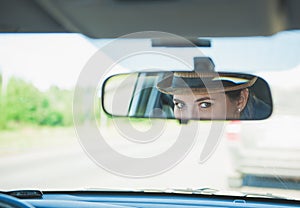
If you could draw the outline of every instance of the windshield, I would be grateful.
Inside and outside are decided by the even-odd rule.
[[[188,48],[162,48],[163,52],[174,51],[187,57],[185,63],[158,53],[152,54],[148,52],[126,56],[98,80],[97,93],[92,94],[91,102],[95,104],[91,114],[77,114],[77,110],[88,102],[91,93],[78,91],[81,79],[85,69],[93,64],[97,53],[106,55],[117,54],[125,48],[134,45],[151,49],[151,39],[126,39],[117,44],[120,50],[109,48],[115,39],[91,39],[79,34],[0,34],[0,85],[1,89],[0,110],[0,165],[1,169],[0,190],[33,189],[50,190],[114,189],[131,190],[152,190],[165,191],[177,189],[184,190],[208,188],[212,190],[219,190],[226,195],[232,195],[233,191],[257,194],[272,194],[283,197],[300,199],[300,141],[298,137],[298,126],[300,122],[299,99],[300,86],[298,81],[300,74],[300,31],[289,31],[266,37],[222,38],[208,38],[211,42],[211,47]],[[176,121],[168,121],[161,119],[115,118],[105,114],[100,104],[101,86],[107,76],[115,74],[149,70],[190,70],[194,56],[200,52],[204,56],[212,57],[217,71],[245,73],[250,73],[264,79],[270,86],[273,104],[273,114],[269,119],[258,121],[193,121],[183,125]],[[102,143],[94,143],[90,129],[80,128],[90,121],[91,115],[97,122],[97,126],[103,137]],[[103,68],[97,68],[99,76],[106,70],[103,62]],[[169,150],[173,150],[176,145],[177,149],[168,154]],[[214,134],[214,129],[218,129],[218,134]],[[118,59],[117,55],[112,60]]]

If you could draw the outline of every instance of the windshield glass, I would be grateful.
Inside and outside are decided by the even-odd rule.
[[[1,171],[0,190],[31,189],[50,190],[115,189],[130,190],[134,189],[166,191],[176,189],[184,190],[210,188],[226,195],[234,194],[233,191],[261,194],[270,193],[279,196],[300,199],[300,141],[297,136],[300,119],[299,103],[300,84],[298,80],[300,75],[300,31],[289,31],[266,37],[222,38],[208,38],[211,42],[211,47],[189,48],[162,48],[163,52],[174,51],[185,55],[187,62],[181,62],[158,53],[153,54],[146,52],[125,57],[98,80],[97,92],[91,95],[95,104],[92,115],[97,121],[97,126],[103,137],[102,143],[95,143],[88,128],[83,128],[90,120],[91,114],[77,114],[78,106],[87,106],[90,93],[77,90],[84,70],[93,64],[97,53],[106,55],[117,54],[124,48],[135,45],[151,49],[151,39],[132,39],[122,40],[117,51],[108,47],[116,40],[108,39],[91,39],[79,34],[0,34],[0,85],[1,89],[0,102],[0,165]],[[200,50],[202,55],[213,59],[217,71],[247,73],[261,77],[270,85],[273,105],[273,114],[269,119],[257,121],[193,121],[183,125],[176,120],[125,118],[116,118],[106,115],[100,105],[101,85],[109,75],[147,70],[189,70],[195,54],[199,55]],[[106,69],[103,62],[103,68],[97,68],[100,76]],[[214,134],[214,129],[218,129],[218,134]]]

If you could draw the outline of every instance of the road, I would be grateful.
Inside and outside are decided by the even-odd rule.
[[[52,138],[55,145],[48,145],[48,148],[41,145],[37,148],[28,148],[20,152],[16,152],[9,154],[1,155],[0,160],[0,183],[2,188],[9,189],[13,189],[17,187],[24,188],[33,188],[38,187],[44,189],[55,189],[60,187],[64,189],[104,187],[139,188],[143,187],[147,188],[154,187],[158,188],[185,187],[189,187],[193,188],[200,187],[215,187],[226,188],[226,177],[222,176],[225,170],[230,170],[227,164],[231,163],[227,155],[224,159],[224,152],[226,152],[225,144],[221,143],[213,156],[205,164],[199,164],[199,160],[201,144],[196,143],[188,156],[182,162],[172,169],[164,173],[157,176],[139,179],[126,178],[109,173],[95,163],[87,156],[75,134],[71,135],[63,142],[57,142],[59,138]],[[125,143],[117,140],[112,143],[115,149],[123,149],[127,151],[122,154],[143,152],[143,155],[153,155],[158,148],[154,146],[139,148],[135,145],[130,145],[130,142]],[[167,141],[159,143],[160,147],[165,142],[166,149],[171,142]],[[212,172],[219,175],[218,177],[211,177]],[[115,158],[106,158],[112,160]],[[104,154],[103,157],[108,157]]]
[[[233,169],[225,138],[221,140],[215,151],[209,159],[201,165],[199,162],[200,151],[203,146],[203,142],[196,142],[191,151],[180,163],[170,170],[156,176],[136,179],[119,176],[113,174],[105,170],[91,160],[83,149],[75,134],[70,134],[68,138],[62,141],[57,138],[53,139],[54,144],[47,147],[29,148],[24,151],[1,155],[0,162],[0,182],[2,190],[23,189],[62,190],[70,190],[88,188],[137,189],[142,188],[155,189],[178,188],[201,188],[206,187],[215,188],[221,190],[228,190],[227,177],[233,173]],[[145,148],[138,149],[133,145],[124,146],[124,142],[113,141],[115,148],[125,148],[127,152],[144,152],[146,155],[151,153],[145,153]],[[288,194],[290,196],[294,195],[300,198],[299,193],[294,191],[275,190],[282,195]],[[262,189],[250,188],[250,192],[270,192],[266,189]],[[149,151],[154,150],[152,146]],[[244,187],[243,191],[248,191]],[[115,158],[106,158],[112,160]]]

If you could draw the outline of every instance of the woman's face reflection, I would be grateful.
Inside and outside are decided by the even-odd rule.
[[[183,95],[174,95],[173,99],[174,105],[174,112],[175,118],[180,119],[202,119],[206,120],[215,119],[224,119],[229,118],[233,119],[238,118],[240,113],[238,109],[237,102],[233,101],[224,93],[199,94],[188,93]]]

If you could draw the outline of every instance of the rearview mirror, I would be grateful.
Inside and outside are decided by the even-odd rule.
[[[269,86],[266,81],[259,77],[249,74],[231,73],[223,72],[219,73],[215,72],[204,72],[186,71],[166,72],[161,71],[159,72],[146,72],[122,74],[111,76],[104,83],[102,91],[102,105],[105,112],[112,116],[147,118],[160,118],[177,119],[181,121],[194,120],[259,120],[268,118],[272,112],[272,100]]]

